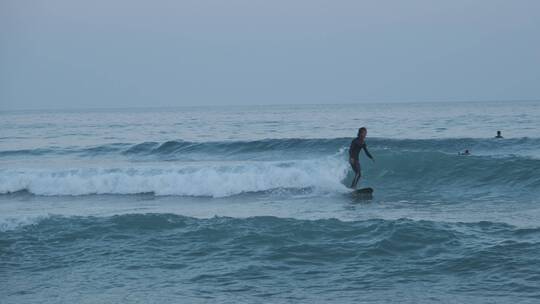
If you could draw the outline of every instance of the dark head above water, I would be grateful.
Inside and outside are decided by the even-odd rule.
[[[497,131],[497,136],[496,134],[495,138],[503,138],[502,133],[501,135],[501,131]]]
[[[363,127],[359,128],[357,136],[358,137],[362,139],[366,139],[365,138],[367,135],[367,128]]]
[[[457,154],[462,155],[470,155],[470,152],[467,148],[465,151],[461,153],[461,152]]]

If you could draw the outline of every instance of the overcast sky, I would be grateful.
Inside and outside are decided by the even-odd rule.
[[[13,109],[200,105],[311,103],[335,103],[396,101],[540,100],[540,0],[406,0],[387,1],[289,0],[178,0],[174,1],[98,0],[86,1],[64,0],[0,0],[0,110]]]

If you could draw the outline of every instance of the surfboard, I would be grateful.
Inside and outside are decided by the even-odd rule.
[[[372,194],[374,190],[372,189],[374,188],[367,187],[369,188],[364,188],[355,190],[354,192],[360,194]]]
[[[355,196],[363,198],[368,198],[368,199],[372,198],[372,197],[374,190],[371,188],[361,188],[363,189],[354,190],[353,193]]]

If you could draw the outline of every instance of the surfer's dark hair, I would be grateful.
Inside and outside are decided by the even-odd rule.
[[[368,130],[364,127],[361,127],[360,129],[359,127],[358,134],[356,135],[360,136],[360,134],[364,131],[368,132],[366,131]]]

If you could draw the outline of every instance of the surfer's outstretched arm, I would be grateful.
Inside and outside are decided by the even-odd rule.
[[[374,161],[374,159],[370,152],[368,151],[367,146],[368,145],[364,145],[364,148],[363,146],[366,155],[372,160]]]

